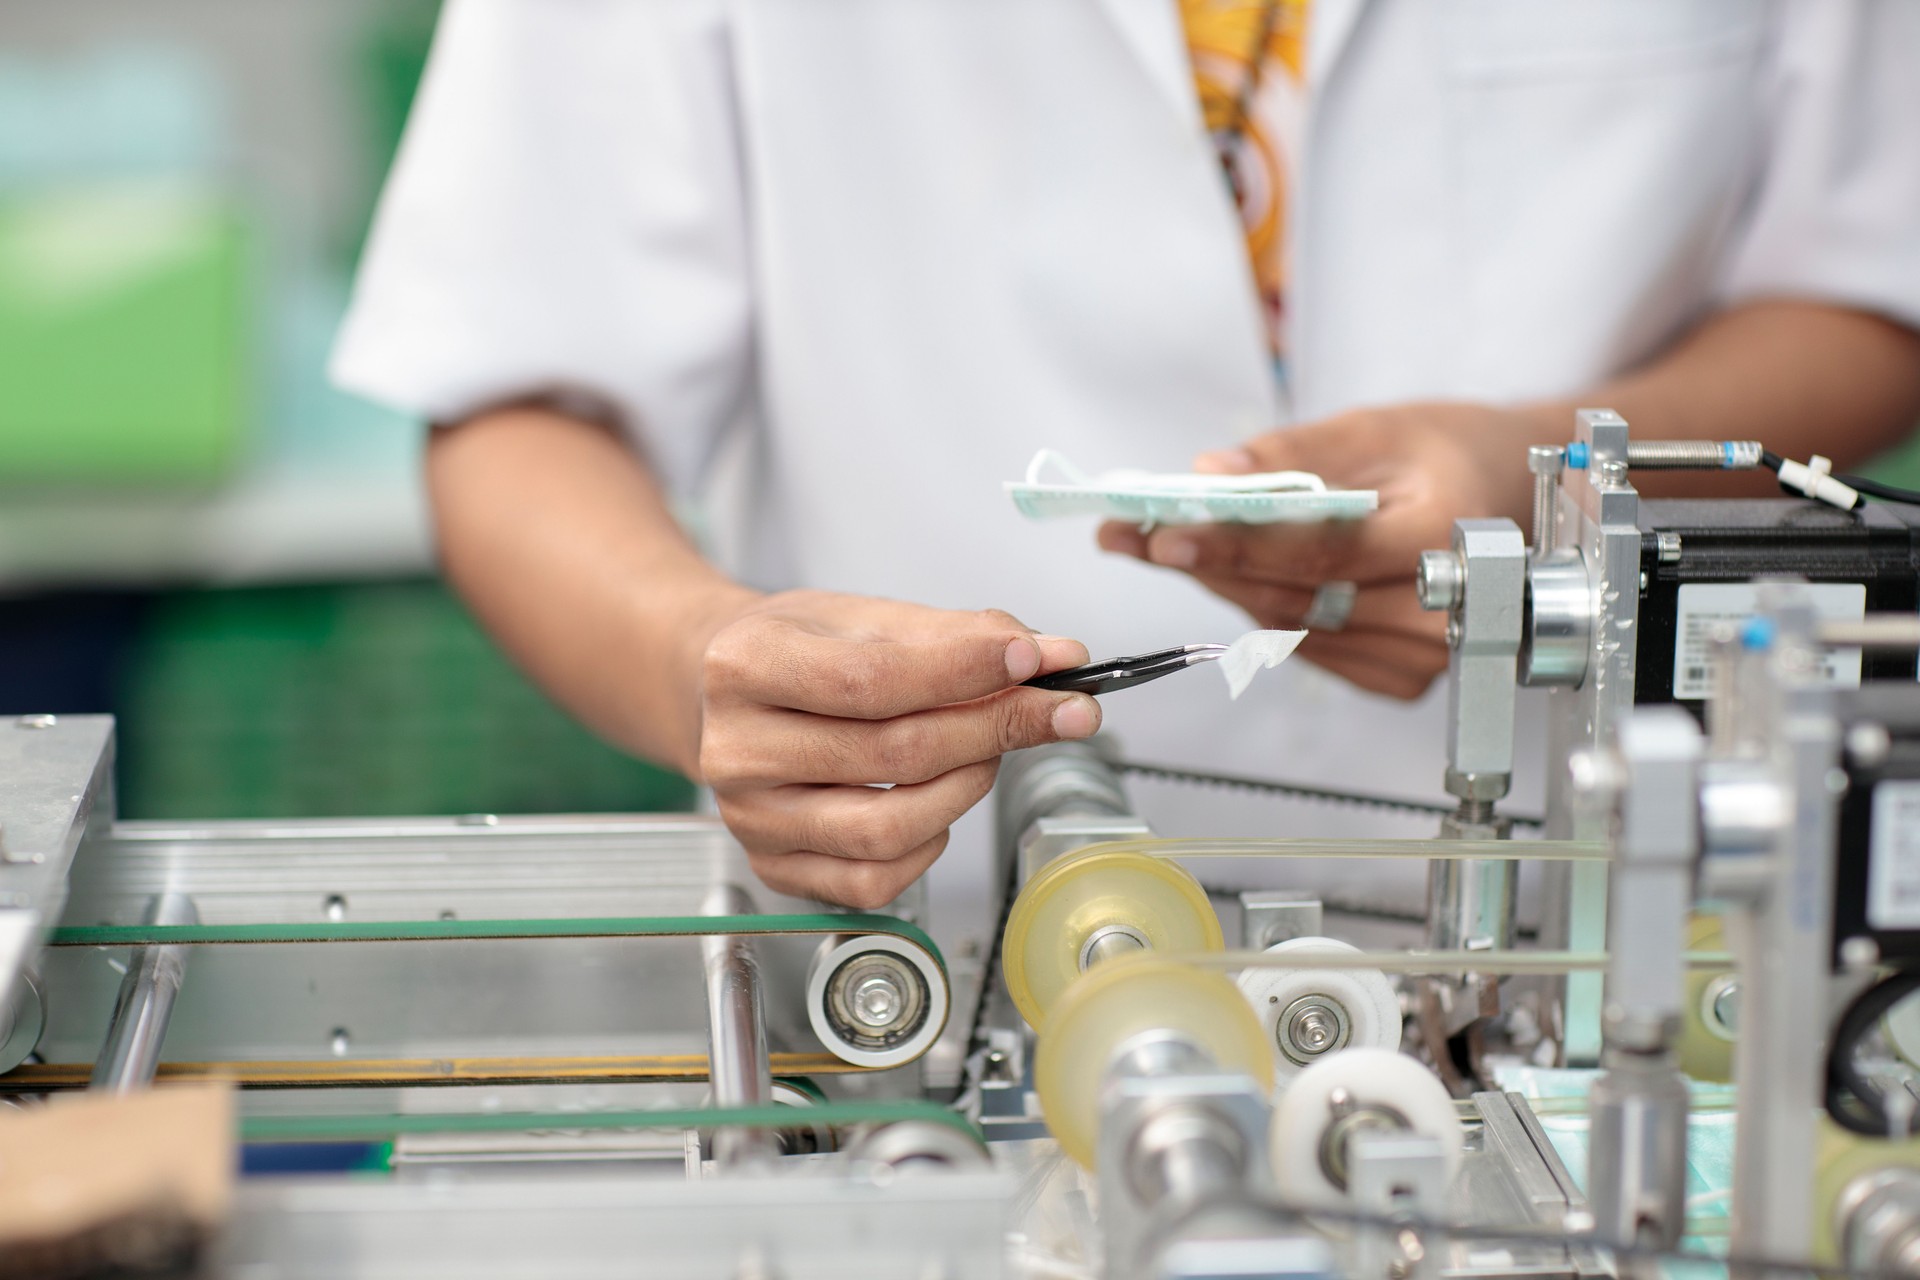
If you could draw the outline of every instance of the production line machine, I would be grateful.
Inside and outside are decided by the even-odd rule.
[[[1535,450],[1536,527],[1468,520],[1421,566],[1422,601],[1450,613],[1449,791],[1457,802],[1431,840],[1178,839],[1149,829],[1104,743],[1066,745],[1009,759],[994,797],[1005,896],[995,934],[945,956],[923,929],[918,889],[884,913],[836,913],[769,895],[710,818],[493,818],[166,825],[114,821],[109,721],[34,715],[0,727],[0,1082],[0,1274],[176,1273],[202,1276],[1147,1277],[1633,1277],[1728,1256],[1734,1275],[1920,1275],[1920,1144],[1913,1140],[1920,992],[1920,558],[1908,512],[1799,502],[1641,502],[1633,467],[1756,464],[1757,445],[1631,441],[1617,415],[1587,411],[1566,449]],[[1325,856],[1425,864],[1431,893],[1424,923],[1357,919],[1303,889],[1237,890],[1207,880],[1223,864],[1281,872]],[[1518,689],[1550,688],[1547,838],[1515,841],[1501,806],[1513,768]],[[1547,917],[1537,938],[1515,928],[1517,865],[1548,869]]]

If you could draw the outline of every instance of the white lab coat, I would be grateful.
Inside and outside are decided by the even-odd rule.
[[[1182,468],[1193,454],[1287,420],[1422,396],[1496,400],[1573,393],[1653,353],[1716,303],[1759,294],[1813,295],[1920,319],[1920,1],[1893,0],[1315,0],[1310,36],[1308,133],[1293,184],[1288,395],[1275,390],[1236,221],[1198,117],[1173,0],[451,0],[336,356],[342,384],[441,421],[527,390],[582,388],[616,405],[658,472],[687,496],[728,475],[736,519],[714,533],[731,567],[761,586],[807,585],[963,607],[999,606],[1107,655],[1238,635],[1247,619],[1179,575],[1097,553],[1088,524],[1032,525],[1016,515],[999,488],[1044,444],[1090,467]],[[1440,701],[1392,705],[1295,662],[1233,704],[1205,671],[1107,698],[1107,722],[1137,758],[1440,798]],[[1335,812],[1142,786],[1137,794],[1168,830],[1327,831]],[[977,885],[978,837],[960,836],[940,875]],[[1538,804],[1538,758],[1523,750],[1519,809]],[[1418,882],[1389,895],[1416,906]]]

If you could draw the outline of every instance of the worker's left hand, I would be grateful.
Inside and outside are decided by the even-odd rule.
[[[1333,486],[1379,491],[1379,509],[1366,519],[1307,525],[1217,525],[1162,527],[1147,535],[1128,523],[1106,522],[1098,533],[1101,548],[1190,573],[1213,592],[1241,606],[1264,628],[1300,628],[1320,583],[1350,581],[1360,587],[1344,630],[1312,632],[1298,652],[1360,687],[1401,698],[1415,698],[1446,668],[1445,615],[1421,610],[1413,584],[1421,551],[1449,547],[1456,517],[1508,516],[1524,523],[1530,498],[1525,446],[1545,440],[1560,415],[1447,402],[1358,411],[1256,437],[1237,449],[1200,456],[1194,469],[1218,474],[1297,470],[1317,473]]]

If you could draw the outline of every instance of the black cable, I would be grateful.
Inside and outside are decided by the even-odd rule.
[[[1920,491],[1887,484],[1860,476],[1834,473],[1831,478],[1865,495],[1882,501],[1909,505],[1920,505]],[[1770,451],[1762,450],[1761,464],[1778,475],[1785,461],[1782,456]],[[1797,496],[1804,495],[1782,482],[1782,489]]]
[[[1896,972],[1867,989],[1848,1006],[1834,1032],[1827,1062],[1826,1111],[1835,1122],[1852,1133],[1871,1138],[1888,1139],[1890,1122],[1882,1092],[1860,1073],[1854,1059],[1859,1046],[1892,1008],[1920,989],[1920,967]],[[1920,1133],[1920,1125],[1909,1122],[1908,1134]]]
[[[1903,488],[1852,475],[1836,475],[1834,478],[1865,495],[1889,502],[1912,505],[1920,505],[1920,491]]]

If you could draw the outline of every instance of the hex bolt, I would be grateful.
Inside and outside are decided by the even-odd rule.
[[[891,976],[885,973],[875,972],[861,978],[851,993],[850,1007],[856,1019],[866,1026],[874,1028],[884,1028],[896,1022],[905,1003],[905,996]]]

